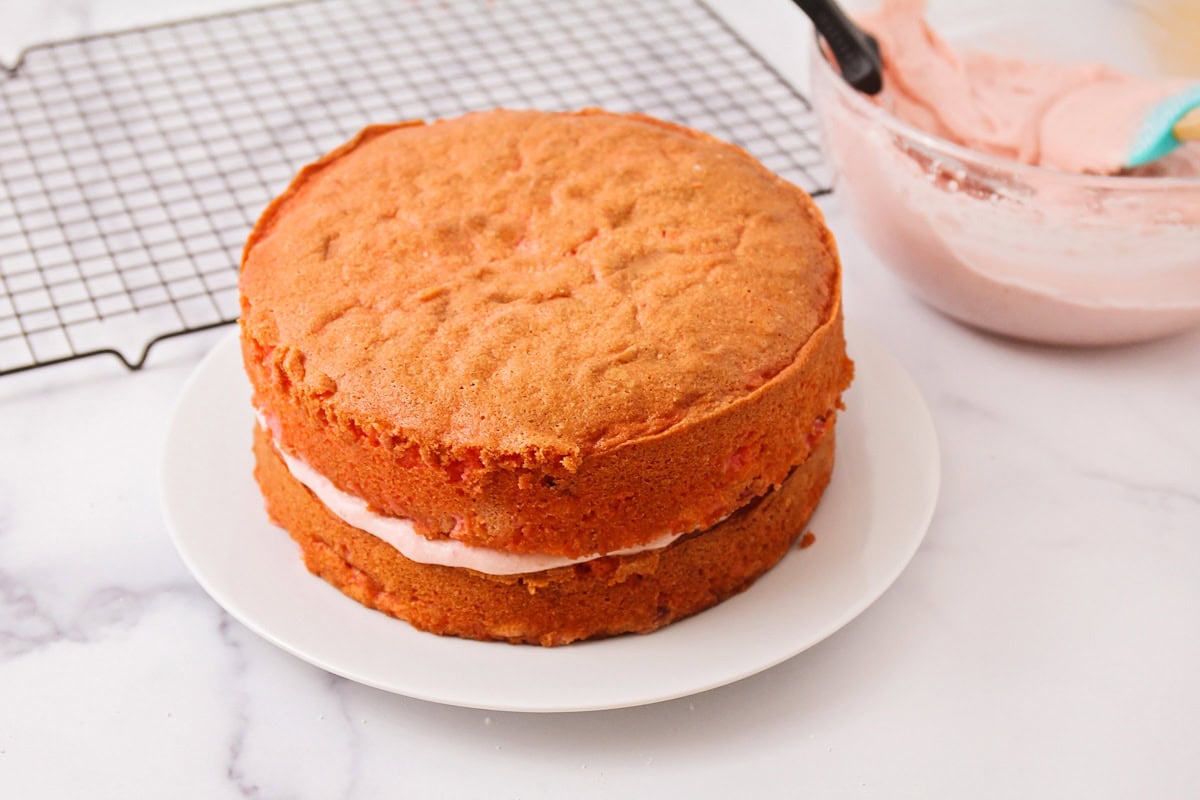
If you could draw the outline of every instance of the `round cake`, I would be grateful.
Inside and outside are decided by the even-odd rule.
[[[819,211],[805,193],[771,173],[742,150],[695,131],[644,116],[589,112],[490,111],[446,121],[373,127],[305,169],[265,211],[246,243],[240,276],[242,349],[258,419],[254,442],[256,474],[270,517],[299,543],[308,568],[356,600],[434,633],[554,645],[592,637],[653,630],[740,592],[783,557],[805,526],[832,473],[836,416],[852,374],[843,339],[838,256]]]

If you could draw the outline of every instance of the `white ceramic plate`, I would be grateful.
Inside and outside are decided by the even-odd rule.
[[[838,424],[837,462],[834,477],[809,527],[817,539],[811,547],[793,552],[747,591],[710,610],[646,636],[627,636],[554,648],[478,642],[431,635],[355,603],[305,570],[292,539],[268,522],[252,473],[251,434],[254,419],[235,334],[220,342],[201,363],[185,387],[169,429],[161,482],[167,522],[182,558],[208,593],[234,617],[277,646],[323,669],[364,684],[426,700],[485,709],[548,712],[604,709],[651,703],[707,690],[755,674],[803,651],[853,620],[891,585],[916,551],[933,514],[940,474],[936,435],[927,408],[911,379],[879,343],[856,326],[846,326],[857,374]]]

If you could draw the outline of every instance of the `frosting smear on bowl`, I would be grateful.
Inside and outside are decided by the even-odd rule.
[[[879,41],[884,63],[884,92],[879,99],[894,115],[914,127],[976,151],[1062,171],[1103,174],[1122,173],[1144,119],[1156,104],[1190,86],[1186,79],[1150,79],[1123,73],[1099,63],[1075,64],[1027,61],[980,51],[954,49],[924,20],[925,0],[884,0],[882,7],[860,21]],[[1200,175],[1200,144],[1185,144],[1161,160],[1131,173],[1142,175]]]

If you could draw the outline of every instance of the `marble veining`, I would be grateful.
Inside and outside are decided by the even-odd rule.
[[[219,624],[220,638],[230,657],[231,675],[231,688],[229,702],[232,708],[233,728],[228,747],[228,760],[225,772],[226,778],[241,796],[249,798],[259,794],[262,788],[245,775],[242,759],[247,730],[250,724],[248,713],[249,700],[242,680],[247,670],[247,660],[241,644],[231,630],[234,621],[222,611]]]
[[[137,625],[147,606],[170,594],[180,594],[196,599],[206,597],[193,583],[182,583],[143,590],[136,590],[120,586],[100,586],[90,593],[83,605],[68,621],[40,605],[37,592],[27,584],[4,572],[0,572],[0,654],[7,658],[16,657],[64,641],[87,644],[96,642],[114,629],[126,629]]]
[[[351,701],[347,691],[351,684],[344,679],[333,675],[325,675],[328,690],[336,697],[336,708],[340,715],[339,720],[344,727],[348,758],[345,787],[342,797],[350,798],[359,796],[364,741],[361,724],[357,725],[352,718]]]
[[[0,654],[7,658],[17,657],[46,644],[62,639],[65,633],[51,617],[40,609],[33,594],[13,577],[0,572],[0,640]]]

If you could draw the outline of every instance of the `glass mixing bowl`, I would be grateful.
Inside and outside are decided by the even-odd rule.
[[[1113,344],[1156,338],[1200,324],[1200,177],[1116,177],[1065,173],[977,153],[909,126],[844,83],[818,47],[812,47],[811,86],[827,152],[837,173],[836,191],[860,234],[885,264],[920,298],[948,315],[970,325],[1021,339],[1057,344]],[[1011,41],[1020,24],[999,32],[976,24],[967,35],[946,37],[956,46],[994,47],[997,39]],[[1103,37],[1128,35],[1129,29],[1104,18],[1092,44],[1101,52],[1114,52]],[[1051,42],[1053,28],[1043,22],[1029,28]],[[1061,58],[1081,58],[1079,52]]]

